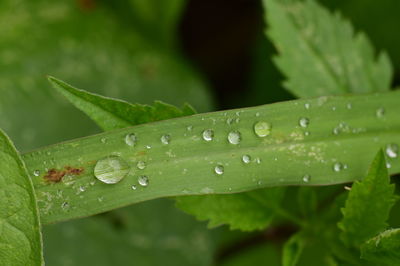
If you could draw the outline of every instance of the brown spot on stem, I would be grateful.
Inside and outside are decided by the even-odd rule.
[[[58,170],[54,168],[53,168],[49,170],[48,171],[44,177],[45,181],[49,183],[56,183],[60,182],[65,175],[80,175],[84,170],[85,169],[81,167],[79,168],[74,168],[69,166],[65,166],[64,169],[65,170]]]

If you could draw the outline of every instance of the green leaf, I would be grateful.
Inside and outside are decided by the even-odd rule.
[[[287,78],[284,85],[290,92],[299,97],[305,97],[354,93],[376,92],[389,90],[392,77],[392,69],[389,59],[386,54],[382,53],[375,59],[373,48],[365,35],[361,33],[355,35],[351,24],[342,18],[339,13],[332,14],[313,0],[264,0],[264,4],[267,11],[266,19],[269,26],[267,33],[274,43],[279,55],[274,59],[277,65]]]
[[[394,204],[396,200],[394,193],[395,185],[391,185],[386,165],[385,156],[381,150],[376,156],[370,167],[367,175],[362,181],[358,181],[353,184],[344,208],[342,210],[343,218],[338,225],[342,232],[341,236],[343,241],[349,246],[353,246],[357,247],[363,242],[385,229],[387,226],[386,222],[388,218],[390,210]]]
[[[284,188],[268,190],[267,189],[240,194],[185,197],[178,199],[178,206],[187,212],[192,214],[203,220],[210,219],[210,226],[220,225],[225,223],[230,224],[232,229],[241,229],[247,231],[265,228],[272,220],[274,216],[274,209],[277,208],[283,196]],[[193,114],[195,112],[188,107],[182,111],[172,106],[160,103],[153,107],[134,104],[93,94],[74,88],[67,84],[50,76],[49,80],[70,102],[83,111],[105,130],[116,129],[138,124]],[[240,215],[247,209],[252,211],[252,215]],[[266,205],[271,205],[267,213],[265,209]]]
[[[400,229],[392,229],[384,231],[377,236],[369,240],[361,246],[361,257],[369,262],[374,263],[371,265],[380,265],[385,266],[400,265],[400,252],[399,254],[400,246]]]
[[[304,187],[300,187],[298,190],[297,200],[299,207],[300,210],[303,216],[307,217],[315,214],[317,209],[317,195],[315,189],[316,188]]]
[[[98,95],[74,88],[64,82],[53,77],[49,77],[49,80],[57,90],[79,109],[85,113],[105,131],[115,129],[161,120],[194,114],[195,112],[189,105],[185,105],[181,110],[173,106],[158,101],[152,106],[136,104],[132,104],[125,101],[110,98]]]
[[[399,108],[400,90],[385,93],[370,95],[331,97],[286,102],[256,107],[201,114],[144,124],[108,132],[43,148],[24,155],[30,174],[39,169],[40,175],[32,177],[38,198],[42,221],[46,223],[91,215],[134,203],[156,198],[173,196],[235,193],[274,186],[285,185],[326,185],[353,181],[357,179],[365,172],[374,152],[390,143],[400,143],[399,122],[397,115]],[[111,155],[120,157],[132,171],[118,184],[110,185],[100,182],[94,175],[94,167],[98,161]],[[269,123],[273,128],[268,136],[260,137],[255,133],[254,125],[261,121]],[[237,145],[228,142],[228,134],[236,131],[240,132],[241,140]],[[203,131],[207,129],[212,129],[215,135],[211,141],[203,140]],[[127,145],[125,137],[130,134],[136,134],[137,142],[135,146]],[[149,186],[143,187],[138,185],[138,178],[145,174],[149,180]],[[301,117],[309,118],[309,124],[306,129],[298,125]],[[334,171],[332,166],[339,163],[348,164],[348,168]],[[383,117],[376,117],[376,110],[382,107],[383,102],[386,111]],[[392,162],[391,173],[400,172],[400,165]],[[170,135],[169,145],[160,141],[163,135]],[[137,163],[143,161],[148,165],[144,169],[137,169]],[[243,155],[249,155],[251,159],[249,163],[243,163]],[[223,173],[219,176],[214,169],[224,167]],[[61,208],[66,202],[72,207],[67,211]],[[302,179],[306,174],[312,176],[307,183]],[[98,204],[100,198],[108,199]],[[60,190],[64,191],[62,195],[56,193]],[[135,191],[131,186],[138,186]],[[390,158],[395,163],[396,158]]]
[[[305,246],[306,240],[301,232],[297,234],[293,235],[284,245],[283,249],[282,262],[282,266],[293,266],[297,265],[297,263]]]
[[[239,229],[245,231],[260,230],[265,228],[271,223],[277,212],[280,208],[280,204],[284,195],[284,188],[271,188],[242,193],[229,195],[218,195],[198,196],[180,197],[176,198],[177,207],[195,216],[200,220],[209,220],[209,227],[214,227],[224,224],[228,224],[231,230]]]
[[[32,183],[28,175],[24,164],[10,139],[0,129],[0,229],[0,257],[1,265],[43,265],[42,254],[42,243],[38,213],[35,195]]]

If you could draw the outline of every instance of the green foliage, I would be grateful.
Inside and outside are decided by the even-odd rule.
[[[266,18],[269,25],[268,35],[274,43],[279,53],[275,60],[278,67],[287,77],[284,86],[297,97],[308,97],[326,95],[333,95],[349,93],[360,93],[384,91],[389,90],[392,77],[392,68],[387,55],[383,52],[375,60],[373,48],[363,33],[355,35],[351,24],[347,21],[342,19],[338,13],[332,15],[313,0],[298,1],[284,0],[264,0],[267,13]]]
[[[0,237],[0,259],[1,265],[43,265],[42,254],[42,241],[36,199],[32,183],[28,175],[24,164],[18,152],[8,137],[0,130],[0,201],[1,205],[0,212],[0,226],[1,230]]]
[[[237,229],[245,231],[250,231],[263,229],[270,225],[274,218],[281,208],[280,204],[284,195],[284,188],[271,188],[252,191],[238,194],[226,195],[193,196],[177,198],[177,206],[183,210],[195,216],[200,220],[209,220],[209,227],[215,227],[227,223],[232,230]]]
[[[370,167],[368,174],[361,182],[356,181],[352,187],[345,206],[342,210],[343,214],[343,219],[338,225],[342,232],[342,240],[349,246],[353,246],[357,247],[362,243],[376,234],[384,230],[387,226],[386,222],[388,218],[390,210],[394,204],[396,199],[394,195],[394,185],[391,185],[387,170],[385,158],[383,152],[379,152]]]
[[[292,266],[297,265],[300,256],[304,248],[305,243],[305,239],[301,233],[300,234],[296,234],[291,237],[285,244],[283,248],[283,253],[282,260],[283,258],[282,265],[285,266]]]
[[[385,231],[384,231],[375,237],[369,240],[361,246],[361,257],[373,265],[380,265],[384,266],[399,265],[400,263],[400,255],[399,251],[400,247],[400,229],[390,229]]]

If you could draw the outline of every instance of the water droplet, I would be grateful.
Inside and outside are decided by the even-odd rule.
[[[303,118],[305,117],[299,119],[299,125],[304,128],[308,127],[309,123],[309,119],[307,118]]]
[[[240,143],[241,139],[241,135],[240,132],[236,131],[231,131],[228,135],[228,139],[229,143],[236,145]]]
[[[137,162],[137,168],[141,170],[142,170],[146,168],[146,163],[144,161],[141,161]]]
[[[132,185],[131,188],[132,190],[136,190],[137,189],[136,185]]]
[[[215,166],[214,170],[217,175],[221,175],[224,174],[224,166],[219,164],[220,165]]]
[[[105,138],[101,138],[101,141],[104,145],[107,141],[107,139]]]
[[[376,117],[379,118],[383,118],[385,114],[385,109],[382,107],[381,107],[377,109],[376,112]]]
[[[309,109],[310,107],[310,103],[305,103],[304,105],[305,109]]]
[[[254,115],[257,117],[261,116],[260,115],[260,113],[258,112]]]
[[[242,161],[246,164],[250,163],[251,161],[251,157],[248,155],[243,155],[242,157]]]
[[[214,135],[214,131],[211,129],[206,129],[208,130],[204,130],[202,134],[203,139],[206,141],[211,141],[213,139]]]
[[[113,184],[117,183],[123,179],[127,175],[129,171],[129,165],[121,157],[112,155],[99,160],[96,164],[94,170],[94,174],[97,179],[107,184]]]
[[[311,176],[308,174],[304,175],[302,178],[303,182],[304,182],[308,183],[311,179]]]
[[[336,107],[334,105],[332,108],[332,111],[336,111]]]
[[[309,131],[305,131],[304,134],[305,136],[309,136],[310,134],[310,132]]]
[[[149,180],[147,176],[143,175],[138,177],[138,182],[141,186],[146,187],[148,186],[149,182]]]
[[[104,197],[100,197],[96,200],[98,200],[98,202],[102,202],[104,199]]]
[[[339,172],[344,169],[344,167],[342,163],[338,162],[336,162],[335,164],[334,162],[333,169],[335,172]]]
[[[151,149],[151,146],[150,145],[146,145],[145,148],[147,149]]]
[[[265,137],[271,134],[272,125],[270,123],[262,121],[259,122],[257,122],[254,126],[254,130],[256,135],[260,137]]]
[[[385,150],[388,157],[393,158],[397,158],[399,154],[399,146],[396,144],[392,143],[387,145]]]
[[[64,202],[61,204],[61,208],[64,210],[70,209],[69,208],[69,203],[68,202]]]
[[[40,175],[40,171],[39,170],[35,170],[33,173],[34,176],[38,177]]]
[[[391,163],[389,162],[386,163],[386,167],[387,169],[391,168]]]
[[[80,186],[79,189],[80,192],[83,192],[87,189],[83,186]]]
[[[228,118],[226,121],[227,124],[230,125],[234,122],[234,119],[232,118]]]
[[[347,109],[350,109],[348,110],[352,109],[352,104],[351,103],[347,103],[347,106],[346,104]]]
[[[193,127],[194,126],[191,125],[187,126],[187,130],[190,131],[194,130],[193,129]]]
[[[125,137],[125,142],[128,146],[132,146],[132,147],[136,145],[137,139],[136,135],[133,133],[129,133],[131,134],[127,134]]]
[[[261,159],[257,157],[255,160],[256,163],[259,164],[261,163]]]
[[[340,132],[340,128],[336,127],[335,127],[332,132],[333,132],[334,135],[338,135]]]
[[[166,145],[170,143],[171,137],[170,135],[166,134],[162,136],[161,139],[162,144],[165,144]]]

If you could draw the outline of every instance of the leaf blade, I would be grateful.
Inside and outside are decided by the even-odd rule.
[[[386,228],[386,222],[391,208],[394,204],[396,200],[394,193],[394,185],[390,181],[386,165],[385,157],[382,150],[376,156],[369,169],[367,176],[361,182],[355,182],[350,192],[344,208],[342,209],[343,217],[338,226],[342,230],[341,237],[344,242],[349,246],[358,246],[369,238],[373,236]]]
[[[34,190],[32,183],[27,174],[25,166],[14,146],[9,138],[0,129],[0,222],[1,231],[0,238],[0,260],[3,265],[43,265],[42,242],[40,230],[40,225]]]
[[[275,60],[276,65],[287,78],[283,85],[291,92],[298,97],[308,97],[326,95],[334,95],[348,93],[360,93],[384,91],[389,90],[392,77],[392,69],[388,56],[382,52],[376,59],[372,46],[364,34],[354,35],[354,31],[350,23],[342,18],[338,13],[332,14],[316,2],[312,0],[301,1],[273,0],[264,0],[264,5],[267,11],[266,20],[270,27],[267,31],[267,35],[275,44],[279,53]]]

